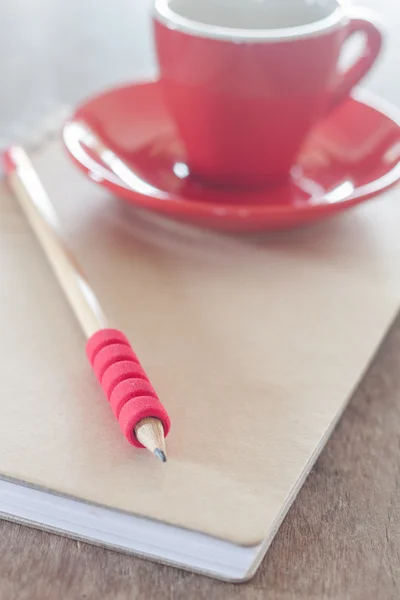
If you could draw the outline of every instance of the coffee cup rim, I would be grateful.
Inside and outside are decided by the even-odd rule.
[[[348,22],[349,18],[344,9],[344,0],[337,0],[337,7],[327,17],[302,25],[284,28],[268,29],[245,29],[217,26],[196,21],[178,14],[169,8],[168,0],[155,0],[153,6],[154,19],[169,28],[193,36],[219,40],[225,40],[239,42],[267,42],[288,41],[321,35],[341,27]]]

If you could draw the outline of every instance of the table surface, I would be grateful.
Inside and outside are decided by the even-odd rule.
[[[306,599],[397,600],[400,596],[400,373],[398,358],[400,354],[400,315],[350,402],[348,408],[288,514],[258,572],[250,583],[230,585],[0,520],[0,600],[89,600],[93,599],[132,600],[245,599],[294,600]],[[68,0],[15,0],[0,6],[0,71],[3,76],[3,88],[0,97],[0,147],[28,135],[45,116],[105,87],[156,72],[149,17],[149,0]],[[400,0],[361,0],[360,4],[379,10],[385,22],[388,36],[384,57],[365,83],[367,87],[400,106]]]

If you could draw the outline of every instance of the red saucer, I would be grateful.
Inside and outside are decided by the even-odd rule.
[[[178,219],[213,228],[239,231],[277,229],[311,222],[351,207],[387,189],[400,179],[400,113],[379,99],[359,90],[315,129],[292,171],[291,182],[284,186],[256,191],[219,189],[204,185],[191,176],[185,163],[184,153],[172,122],[162,101],[159,84],[148,83],[127,86],[102,94],[82,105],[64,128],[64,142],[77,165],[92,179],[133,204]],[[101,139],[129,168],[129,187],[100,160],[95,159],[83,142],[84,136],[79,123],[83,119]]]

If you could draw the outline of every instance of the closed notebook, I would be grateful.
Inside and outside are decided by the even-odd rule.
[[[51,142],[31,156],[62,222],[65,234],[113,325],[126,333],[172,418],[166,466],[126,442],[86,360],[83,335],[15,199],[1,186],[1,328],[0,511],[3,517],[229,580],[242,580],[252,576],[296,494],[398,310],[400,302],[400,204],[397,190],[339,217],[298,231],[266,235],[236,236],[203,231],[135,210],[103,191],[74,170],[58,142]]]

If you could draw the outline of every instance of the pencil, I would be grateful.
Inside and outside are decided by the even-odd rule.
[[[170,419],[125,335],[116,329],[110,328],[107,319],[95,294],[63,238],[59,221],[51,203],[25,151],[19,147],[12,147],[4,155],[4,165],[9,185],[38,240],[77,319],[87,340],[86,351],[89,360],[125,436],[132,445],[149,450],[162,462],[166,462],[166,451],[165,440],[170,428]]]

